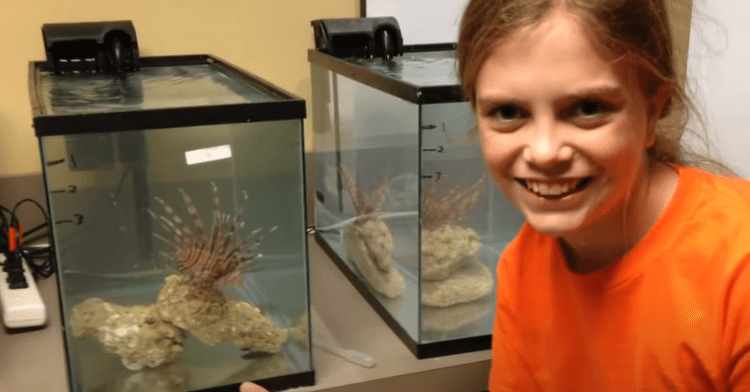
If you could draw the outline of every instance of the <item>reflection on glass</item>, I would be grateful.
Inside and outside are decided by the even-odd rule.
[[[58,75],[51,73],[42,73],[40,80],[44,107],[53,115],[88,113],[99,113],[180,107],[188,107],[272,101],[272,98],[255,88],[223,72],[218,68],[207,64],[174,66],[144,67],[138,72],[128,73],[114,77],[108,74],[72,74]]]

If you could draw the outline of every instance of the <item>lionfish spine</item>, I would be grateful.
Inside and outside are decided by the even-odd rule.
[[[185,191],[179,188],[178,187],[178,191],[182,194],[183,198],[188,214],[192,217],[195,228],[196,234],[201,235],[205,233],[205,225],[202,220],[195,206],[193,201]]]
[[[361,215],[361,211],[363,211],[365,207],[366,203],[364,197],[358,188],[354,184],[352,179],[344,168],[339,166],[338,170],[344,187],[349,195],[351,199],[355,209],[358,215]]]
[[[210,182],[212,186],[213,196],[213,211],[212,213],[215,224],[221,220],[221,205],[218,190],[218,188],[214,182]]]
[[[179,249],[179,247],[175,244],[162,236],[161,236],[156,233],[152,233],[152,236],[175,248]]]
[[[356,185],[345,169],[339,166],[339,172],[341,176],[343,184],[353,203],[357,216],[361,218],[358,222],[368,218],[366,216],[375,212],[379,211],[387,193],[389,182],[389,178],[384,178],[378,187],[368,199]]]
[[[170,225],[166,225],[160,217],[160,216],[155,213],[149,209],[147,209],[147,211],[155,221],[157,221],[160,226],[166,231],[171,233],[174,231],[168,226]]]
[[[227,226],[226,231],[219,239],[217,251],[218,254],[225,254],[234,235],[234,229],[233,225],[229,222],[234,220],[227,214],[223,214],[222,221],[222,227]]]
[[[242,249],[248,245],[253,242],[255,236],[262,232],[262,228],[256,228],[249,234],[245,238],[241,243],[230,251],[227,255],[233,255],[238,253],[242,251]],[[244,257],[247,252],[253,251],[256,249],[259,242],[264,236],[261,236],[256,240],[254,244],[250,246],[250,249],[247,249],[246,252],[242,252],[240,256],[245,260],[251,260],[251,258],[246,258]]]
[[[476,205],[483,190],[484,175],[479,180],[467,188],[456,186],[449,189],[442,198],[437,196],[437,190],[442,184],[442,178],[434,182],[428,186],[424,193],[422,204],[423,213],[422,216],[422,224],[424,229],[433,229],[461,219]]]
[[[175,236],[175,241],[179,241],[179,239],[182,235],[182,231],[177,228],[169,219],[163,216],[158,217],[161,222],[165,224],[168,229],[168,231],[172,232]]]
[[[182,220],[167,203],[163,200],[157,197],[154,198],[161,203],[165,210],[165,211],[176,225],[176,226],[169,222],[169,218],[165,220],[169,223],[171,227],[175,227],[176,231],[178,227],[182,232],[187,232],[190,230],[187,226]]]

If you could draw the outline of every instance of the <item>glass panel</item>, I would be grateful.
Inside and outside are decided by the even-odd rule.
[[[421,105],[422,152],[421,213],[421,312],[420,343],[430,343],[491,334],[494,312],[494,297],[495,273],[499,255],[519,230],[524,218],[497,189],[486,171],[479,141],[475,134],[475,119],[468,102]]]
[[[144,67],[138,72],[128,73],[123,76],[107,74],[75,74],[57,75],[50,73],[40,73],[41,102],[43,113],[54,114],[100,113],[183,107],[189,107],[271,101],[275,100],[261,91],[227,74],[217,67],[204,65]]]
[[[307,331],[307,279],[303,193],[301,120],[282,121],[110,133],[42,137],[41,142],[50,210],[55,226],[54,237],[73,391],[148,391],[158,384],[175,391],[199,390],[238,382],[313,370]]]
[[[418,240],[417,192],[418,178],[418,111],[416,105],[349,79],[314,66],[312,72],[316,97],[323,100],[315,106],[316,129],[314,137],[316,182],[315,195],[316,227],[320,236],[416,342],[418,331],[418,287],[417,282]],[[327,80],[329,89],[325,90]]]

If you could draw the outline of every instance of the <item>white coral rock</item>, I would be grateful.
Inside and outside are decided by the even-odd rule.
[[[393,264],[393,239],[389,228],[383,220],[376,218],[373,218],[357,222],[347,228],[344,233],[345,249],[349,258],[367,283],[377,292],[389,298],[399,297],[403,292],[405,287],[404,278]]]
[[[455,271],[460,268],[478,253],[481,247],[480,239],[478,234],[474,229],[450,225],[444,225],[434,230],[423,230],[421,237],[421,276],[422,280],[434,281],[445,280]]]
[[[278,352],[287,340],[288,331],[277,326],[261,313],[259,309],[245,302],[228,301],[218,289],[214,287],[211,280],[180,275],[167,276],[165,286],[159,294],[157,305],[161,317],[179,327],[188,331],[208,345],[214,345],[224,341],[231,341],[239,347],[272,353]]]
[[[190,331],[206,344],[212,345],[222,342],[227,331],[219,331],[215,329],[205,330],[205,326],[217,323],[226,317],[228,303],[223,294],[213,286],[213,281],[184,275],[170,275],[165,280],[165,285],[159,294],[156,306],[162,318],[180,328]]]
[[[288,339],[289,331],[278,327],[265,316],[261,312],[258,308],[251,305],[245,302],[233,301],[230,304],[227,319],[223,322],[230,327],[227,339],[232,341],[236,346],[269,353],[275,353],[279,352]]]
[[[102,325],[98,326],[96,336],[107,351],[117,354],[121,357],[123,363],[129,370],[139,370],[145,367],[154,367],[174,361],[183,348],[185,339],[185,332],[160,318],[154,306],[133,306],[131,307],[120,307],[119,311],[112,312]]]
[[[493,287],[493,282],[491,274],[488,268],[479,259],[473,258],[468,262],[446,279],[442,281],[422,281],[421,301],[423,305],[442,307],[450,306],[460,303],[469,302],[480,298],[490,293]]]
[[[74,336],[79,337],[95,336],[99,327],[105,324],[106,320],[115,313],[121,313],[125,307],[118,305],[109,303],[100,298],[89,298],[84,301],[74,306],[71,311],[70,326],[72,332]]]
[[[443,332],[454,331],[477,322],[491,312],[494,303],[488,295],[477,300],[453,305],[445,307],[423,306],[421,310],[422,324],[423,331],[436,332]]]

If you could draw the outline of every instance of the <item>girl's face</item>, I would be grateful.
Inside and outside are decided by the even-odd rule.
[[[605,231],[622,223],[624,209],[632,190],[648,184],[646,150],[654,141],[654,129],[661,107],[645,96],[632,63],[616,55],[591,39],[591,32],[575,16],[558,9],[546,17],[540,25],[518,31],[505,39],[494,48],[478,74],[476,107],[479,133],[487,166],[496,184],[523,213],[532,227],[546,234],[566,239],[588,230]]]

